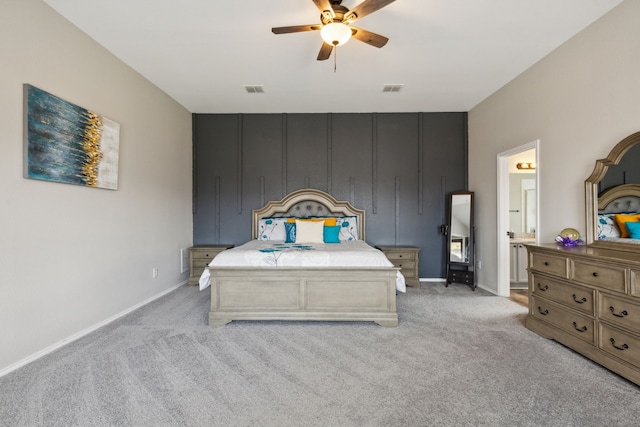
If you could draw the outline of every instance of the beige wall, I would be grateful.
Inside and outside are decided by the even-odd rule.
[[[474,108],[469,112],[469,159],[469,173],[470,189],[477,192],[477,251],[483,267],[479,272],[479,285],[487,289],[497,292],[497,219],[497,154],[539,139],[540,208],[540,242],[551,242],[560,230],[572,226],[585,235],[584,200],[584,180],[590,175],[596,159],[603,158],[619,140],[640,129],[640,32],[637,25],[640,20],[640,1],[627,0]]]
[[[174,287],[186,280],[186,275],[180,273],[179,249],[190,245],[192,238],[191,192],[191,116],[189,112],[101,47],[39,0],[0,0],[0,222],[2,226],[0,236],[0,373],[10,371],[30,357]],[[29,83],[64,99],[95,111],[119,123],[121,127],[120,144],[119,189],[114,191],[25,179],[23,175],[23,83]],[[160,269],[158,278],[152,279],[152,267]]]

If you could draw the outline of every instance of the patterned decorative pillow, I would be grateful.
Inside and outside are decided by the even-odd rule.
[[[617,238],[621,237],[621,233],[615,220],[615,214],[598,214],[597,229],[598,240],[610,238]]]
[[[336,223],[337,226],[340,226],[339,239],[340,241],[359,240],[358,231],[358,226],[357,217],[353,216],[347,216],[345,217],[338,217]]]
[[[285,239],[285,243],[295,243],[296,239],[296,224],[294,223],[286,222],[285,225],[286,234]]]
[[[285,241],[285,228],[286,218],[277,218],[263,218],[259,220],[258,227],[258,240],[274,240]]]

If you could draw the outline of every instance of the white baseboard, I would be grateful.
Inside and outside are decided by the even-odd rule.
[[[419,281],[422,282],[432,282],[439,283],[443,283],[447,280],[444,278],[419,278]]]
[[[4,376],[17,369],[28,364],[60,348],[67,344],[76,340],[112,322],[157,299],[173,291],[183,285],[187,284],[187,280],[180,283],[129,308],[121,312],[87,328],[50,346],[35,353],[1,370],[0,371],[0,377]]]

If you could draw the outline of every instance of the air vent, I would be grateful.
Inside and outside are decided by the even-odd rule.
[[[404,84],[386,84],[384,85],[383,86],[383,92],[400,92],[400,91],[404,86]]]
[[[264,93],[264,89],[262,85],[245,85],[244,87],[247,93]]]

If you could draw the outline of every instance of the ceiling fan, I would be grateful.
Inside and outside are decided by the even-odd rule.
[[[312,0],[321,13],[321,24],[289,26],[272,28],[273,34],[282,34],[320,30],[323,42],[317,57],[319,61],[328,59],[331,55],[334,46],[339,46],[347,42],[352,36],[356,39],[375,47],[382,48],[390,39],[380,35],[351,25],[355,21],[386,6],[396,0],[365,0],[351,10],[341,5],[342,0]]]

